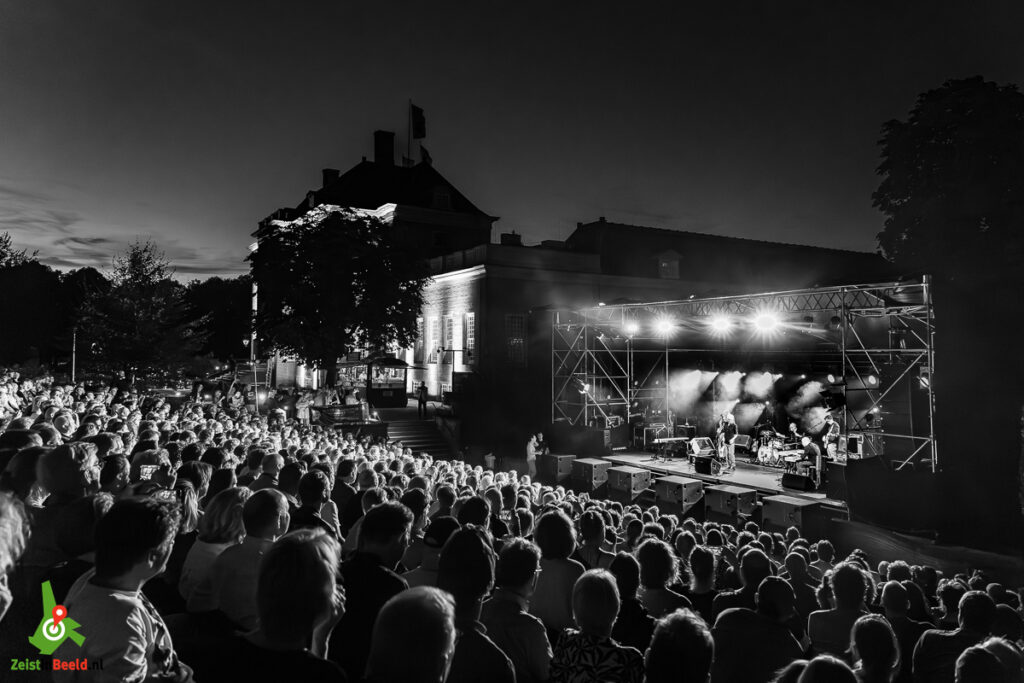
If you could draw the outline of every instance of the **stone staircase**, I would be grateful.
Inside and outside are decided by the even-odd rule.
[[[388,421],[388,438],[392,441],[401,440],[404,446],[413,449],[414,453],[425,452],[436,458],[448,458],[454,455],[452,448],[432,420],[396,420]]]

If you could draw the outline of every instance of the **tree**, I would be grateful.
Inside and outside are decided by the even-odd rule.
[[[249,274],[234,278],[212,277],[204,281],[194,280],[187,285],[185,298],[194,318],[204,320],[208,334],[199,352],[221,360],[248,356],[242,340],[250,338],[252,322],[252,280]]]
[[[1001,86],[977,77],[947,81],[942,87],[923,93],[905,121],[892,120],[883,125],[881,183],[873,195],[874,205],[886,215],[884,230],[878,236],[879,249],[907,272],[935,275],[933,291],[936,313],[935,360],[932,377],[940,417],[936,423],[945,507],[950,514],[945,531],[961,544],[1002,546],[1021,543],[1021,510],[1024,505],[1024,491],[1021,487],[1021,408],[1024,403],[1024,372],[1011,351],[1018,346],[1024,319],[1024,297],[1020,296],[1024,247],[1024,97],[1014,85]]]
[[[109,288],[92,290],[86,297],[79,315],[79,343],[103,370],[121,370],[131,382],[138,376],[152,378],[177,372],[189,361],[203,339],[199,329],[200,321],[190,320],[184,300],[184,288],[172,279],[173,271],[164,255],[151,241],[130,245],[126,252],[114,258]]]
[[[8,232],[0,233],[0,268],[5,268],[22,265],[36,260],[37,251],[29,255],[26,250],[18,250],[14,248],[12,238]]]
[[[1019,266],[1024,250],[1024,97],[1015,85],[1002,86],[979,77],[947,81],[941,88],[922,93],[906,121],[892,120],[884,124],[881,145],[883,160],[877,171],[884,178],[873,195],[873,202],[886,216],[884,230],[877,236],[880,249],[891,261],[912,271],[926,271],[944,278],[1020,275],[998,266],[1013,264]]]
[[[258,249],[249,257],[257,290],[256,330],[261,348],[273,348],[300,357],[303,361],[329,370],[329,383],[334,383],[338,358],[357,350],[386,348],[392,345],[409,346],[416,337],[416,320],[423,303],[422,290],[430,275],[425,258],[398,239],[395,227],[378,219],[336,207],[320,206],[294,221],[272,225],[259,238]]]

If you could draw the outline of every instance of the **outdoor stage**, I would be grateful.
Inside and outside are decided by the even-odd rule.
[[[652,478],[670,475],[678,475],[701,480],[710,485],[725,484],[757,490],[759,496],[784,493],[789,496],[813,501],[838,510],[846,511],[846,503],[840,500],[828,499],[824,492],[807,492],[790,489],[784,489],[781,485],[783,470],[751,464],[744,461],[742,456],[737,456],[737,464],[735,473],[722,476],[709,475],[696,473],[693,466],[688,459],[680,458],[667,461],[655,461],[652,453],[629,450],[616,452],[603,458],[617,465],[626,465],[643,468],[652,472]]]

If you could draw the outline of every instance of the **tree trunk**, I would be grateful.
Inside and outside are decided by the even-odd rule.
[[[338,376],[338,367],[337,358],[328,363],[326,381],[327,387],[335,390]]]

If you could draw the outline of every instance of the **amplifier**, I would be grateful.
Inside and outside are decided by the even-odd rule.
[[[728,485],[707,486],[704,490],[705,505],[708,519],[712,519],[715,517],[733,519],[739,514],[748,515],[753,513],[756,503],[756,490]]]
[[[847,442],[847,452],[850,458],[868,458],[880,456],[884,454],[884,433],[875,431],[876,432],[851,432],[848,437]]]
[[[816,486],[813,479],[809,476],[786,471],[783,475],[781,482],[781,486],[786,489],[792,489],[804,491],[816,491]]]
[[[744,452],[749,452],[752,439],[752,437],[748,435],[738,435],[735,437],[734,444],[735,448]]]
[[[803,536],[809,539],[821,538],[824,531],[824,520],[819,503],[787,495],[776,495],[763,498],[762,518],[764,528],[769,531],[785,532],[788,527],[795,526],[800,529]]]
[[[609,468],[607,472],[609,489],[633,493],[634,496],[645,490],[649,487],[651,478],[651,472],[645,469],[629,466],[618,466]]]
[[[712,475],[712,468],[713,456],[709,455],[693,455],[692,458],[695,473],[701,474]]]
[[[564,484],[570,477],[572,473],[572,464],[576,456],[567,454],[545,454],[540,457],[540,464],[539,471],[542,476],[544,481],[552,485]]]
[[[706,437],[697,437],[699,438],[694,438],[689,441],[689,450],[692,455],[709,455],[715,453],[715,447],[711,439]]]
[[[697,503],[703,496],[703,481],[675,475],[658,478],[655,483],[655,489],[657,502],[679,507],[685,510]]]
[[[675,427],[675,436],[680,437],[686,437],[691,439],[696,438],[696,426],[687,424],[679,425],[678,423]]]

